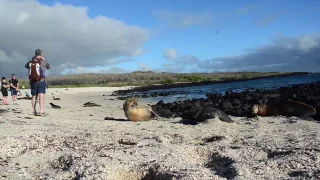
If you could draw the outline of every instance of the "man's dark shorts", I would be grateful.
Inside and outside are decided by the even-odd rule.
[[[39,94],[40,93],[41,93],[45,94],[46,92],[46,82],[41,81],[39,82],[30,82],[31,94],[33,96],[35,96]]]
[[[11,93],[11,96],[17,95],[17,93],[16,89],[10,89]]]

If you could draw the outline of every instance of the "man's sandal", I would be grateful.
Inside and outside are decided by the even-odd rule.
[[[44,117],[48,115],[47,113],[36,113],[35,116],[40,116]]]

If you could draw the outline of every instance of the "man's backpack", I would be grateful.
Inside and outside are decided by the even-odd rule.
[[[44,78],[44,76],[43,71],[41,67],[42,59],[36,57],[32,59],[32,60],[29,64],[29,79],[30,81],[37,82]]]

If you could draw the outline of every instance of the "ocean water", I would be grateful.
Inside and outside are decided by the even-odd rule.
[[[141,93],[134,93],[137,95],[145,94],[149,95],[151,93],[155,92],[159,92],[182,91],[184,94],[178,94],[167,96],[162,96],[145,98],[143,101],[150,102],[156,102],[160,100],[167,102],[171,102],[181,100],[186,100],[186,94],[188,99],[193,99],[206,98],[206,93],[219,93],[224,94],[228,90],[235,92],[240,92],[245,90],[264,89],[273,89],[282,87],[286,87],[298,84],[305,84],[315,82],[320,82],[320,73],[318,74],[313,74],[300,76],[280,77],[272,78],[257,80],[251,80],[239,82],[232,82],[215,84],[199,86],[194,86],[179,88],[164,89],[156,90],[152,90]]]

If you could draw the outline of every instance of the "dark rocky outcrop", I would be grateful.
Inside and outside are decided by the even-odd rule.
[[[164,92],[159,92],[143,93],[137,93],[135,94],[134,92],[134,96],[138,97],[139,98],[147,98],[151,97],[166,96],[174,95],[179,94],[188,94],[184,91],[166,91],[168,92],[162,91]],[[117,99],[120,100],[124,100],[128,98],[128,97],[132,97],[132,95],[127,95],[129,96],[118,96]],[[117,94],[115,93],[111,94],[113,95]]]
[[[158,114],[163,117],[169,118],[172,117],[179,117],[187,119],[195,119],[198,113],[203,107],[208,106],[219,109],[229,115],[241,117],[253,117],[252,110],[252,106],[255,104],[262,104],[268,102],[280,102],[288,100],[292,100],[302,102],[312,106],[316,109],[317,113],[318,114],[311,116],[316,120],[320,121],[320,82],[316,82],[316,83],[297,85],[290,87],[282,87],[278,89],[268,90],[258,90],[252,91],[234,92],[228,91],[223,95],[217,93],[211,94],[207,94],[207,98],[198,99],[190,100],[180,101],[169,103],[165,103],[161,100],[156,104],[152,106],[153,110]]]

